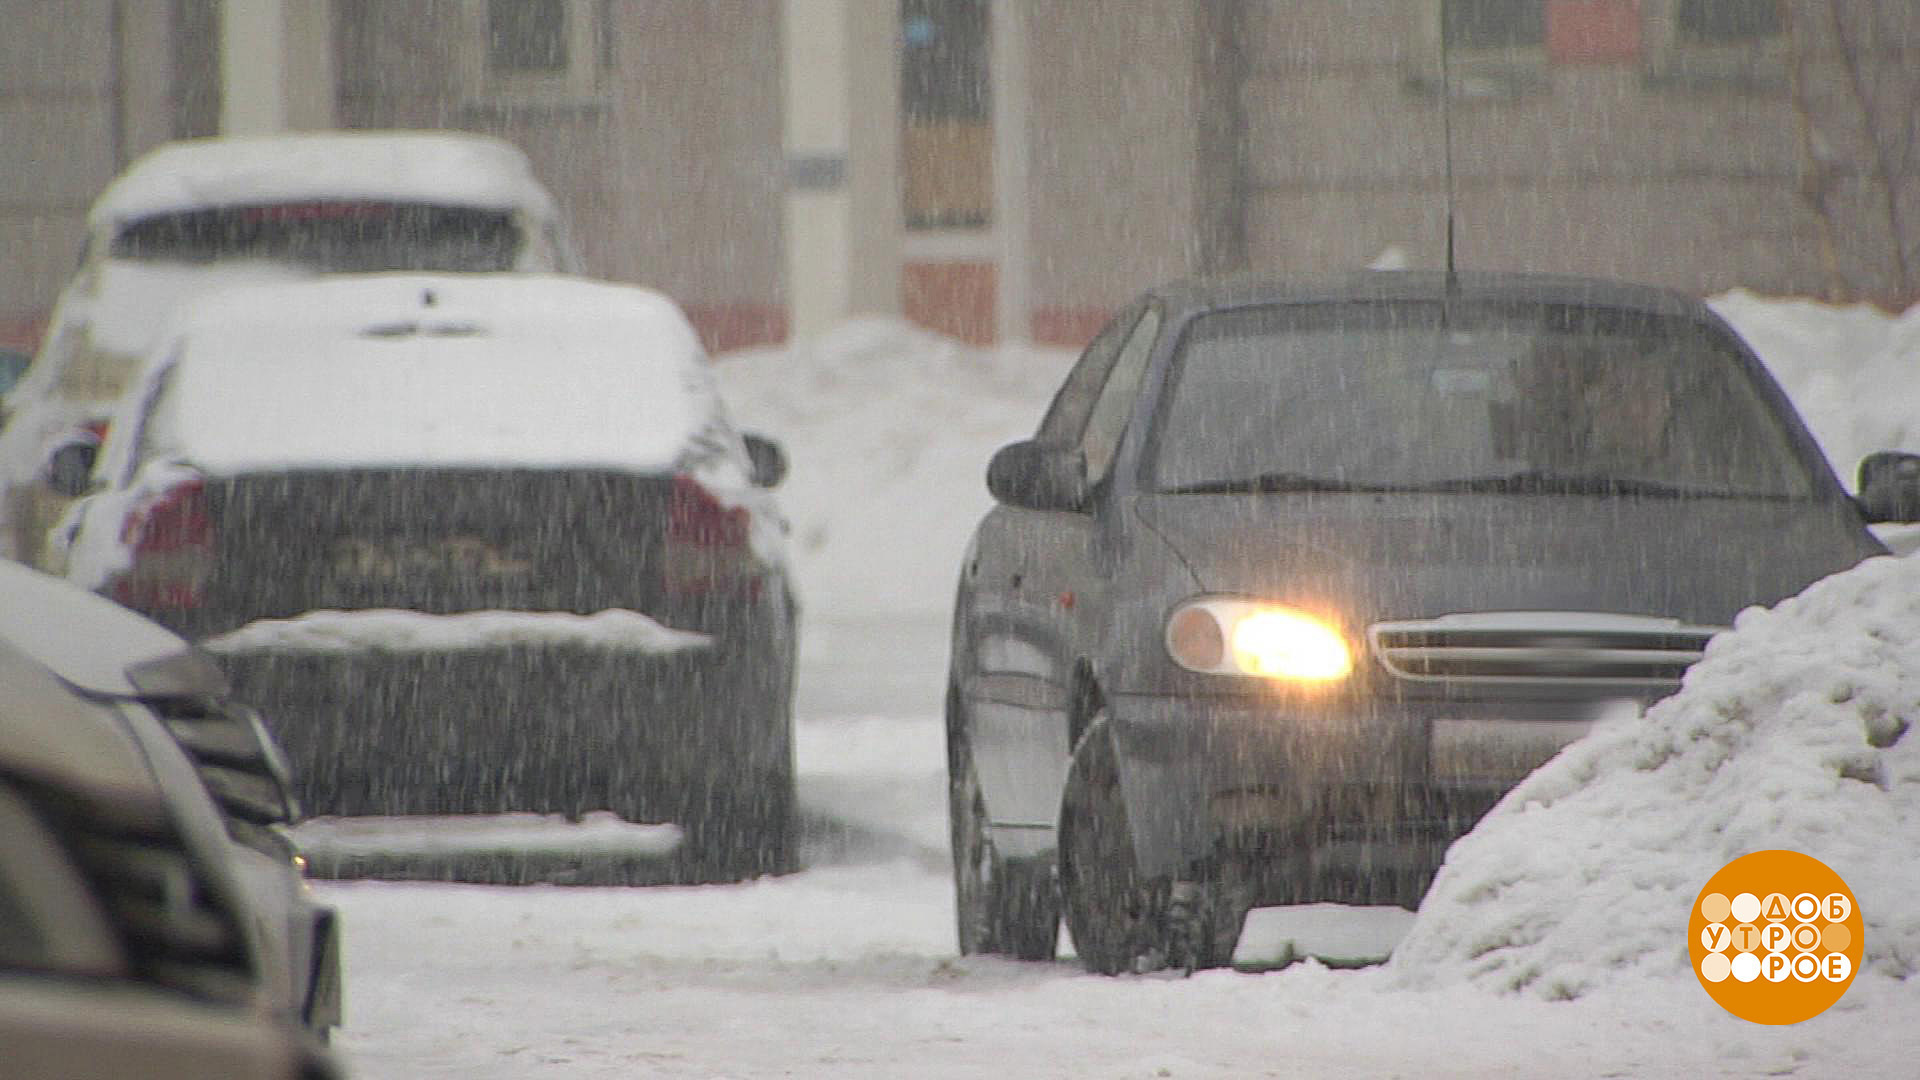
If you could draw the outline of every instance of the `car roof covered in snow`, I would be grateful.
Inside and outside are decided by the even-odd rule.
[[[178,312],[137,389],[121,405],[149,415],[116,417],[102,463],[109,476],[123,476],[137,436],[141,460],[178,460],[213,473],[314,466],[596,466],[654,471],[672,467],[715,431],[730,432],[698,337],[675,303],[655,291],[553,274],[395,274],[333,276],[312,281],[232,288],[194,301]]]
[[[182,140],[164,145],[141,157],[107,187],[90,209],[89,229],[112,231],[127,223],[158,214],[230,206],[244,206],[331,199],[381,200],[520,210],[544,219],[556,213],[551,193],[537,180],[525,155],[511,143],[492,137],[459,132],[384,131],[303,133]]]
[[[1433,300],[1452,298],[1468,301],[1495,300],[1604,307],[1661,315],[1688,317],[1711,323],[1718,321],[1703,302],[1672,289],[1615,280],[1529,272],[1473,271],[1453,275],[1431,270],[1366,270],[1343,276],[1298,279],[1251,274],[1181,279],[1149,291],[1175,315],[1261,305],[1350,301]]]

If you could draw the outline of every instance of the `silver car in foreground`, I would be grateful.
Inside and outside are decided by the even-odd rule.
[[[279,751],[253,710],[233,700],[219,669],[174,634],[104,599],[16,564],[0,563],[0,646],[12,660],[0,677],[0,705],[12,711],[0,743],[0,796],[54,809],[53,830],[69,845],[112,915],[128,920],[116,933],[134,968],[162,984],[210,997],[307,1030],[322,1040],[341,1020],[340,944],[334,910],[315,901],[285,830],[298,813]],[[95,744],[129,747],[125,775],[111,774],[110,806],[87,810],[88,786],[110,786],[96,776]],[[138,806],[121,807],[115,802],[135,799],[120,789],[137,787]],[[9,840],[3,857],[14,859],[20,852]]]

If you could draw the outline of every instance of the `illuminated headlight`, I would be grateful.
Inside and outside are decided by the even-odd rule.
[[[1343,636],[1333,627],[1315,616],[1287,606],[1229,598],[1211,597],[1189,601],[1173,611],[1166,628],[1166,646],[1171,657],[1183,667],[1197,672],[1266,677],[1312,683],[1330,682],[1346,677],[1352,670],[1352,655]]]

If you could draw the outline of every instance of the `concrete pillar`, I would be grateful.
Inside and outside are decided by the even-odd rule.
[[[897,0],[783,0],[784,137],[787,167],[785,222],[785,268],[793,337],[813,336],[849,315],[891,313],[899,309],[899,253]]]
[[[335,124],[332,48],[332,5],[330,0],[223,0],[221,7],[220,63],[222,83],[220,132],[231,135],[263,134],[295,129],[326,129]]]
[[[1032,313],[1029,259],[1028,181],[1030,168],[1028,105],[1031,94],[1028,69],[1026,21],[1033,16],[1029,4],[998,0],[990,7],[990,67],[994,153],[994,228],[999,242],[996,307],[997,337],[1001,343],[1030,341],[1032,334]]]

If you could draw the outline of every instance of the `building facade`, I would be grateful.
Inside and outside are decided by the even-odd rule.
[[[1911,302],[1920,168],[1900,120],[1920,113],[1920,6],[1892,0],[978,0],[30,0],[0,0],[0,141],[14,157],[0,188],[0,340],[30,339],[73,263],[86,204],[131,158],[169,138],[282,128],[450,127],[501,135],[523,147],[562,202],[592,272],[661,288],[684,303],[715,350],[781,341],[853,314],[897,314],[964,339],[1076,343],[1142,285],[1183,274],[1252,268],[1292,274],[1334,273],[1377,262],[1441,266],[1451,200],[1459,265],[1607,274],[1709,293],[1730,287]]]

